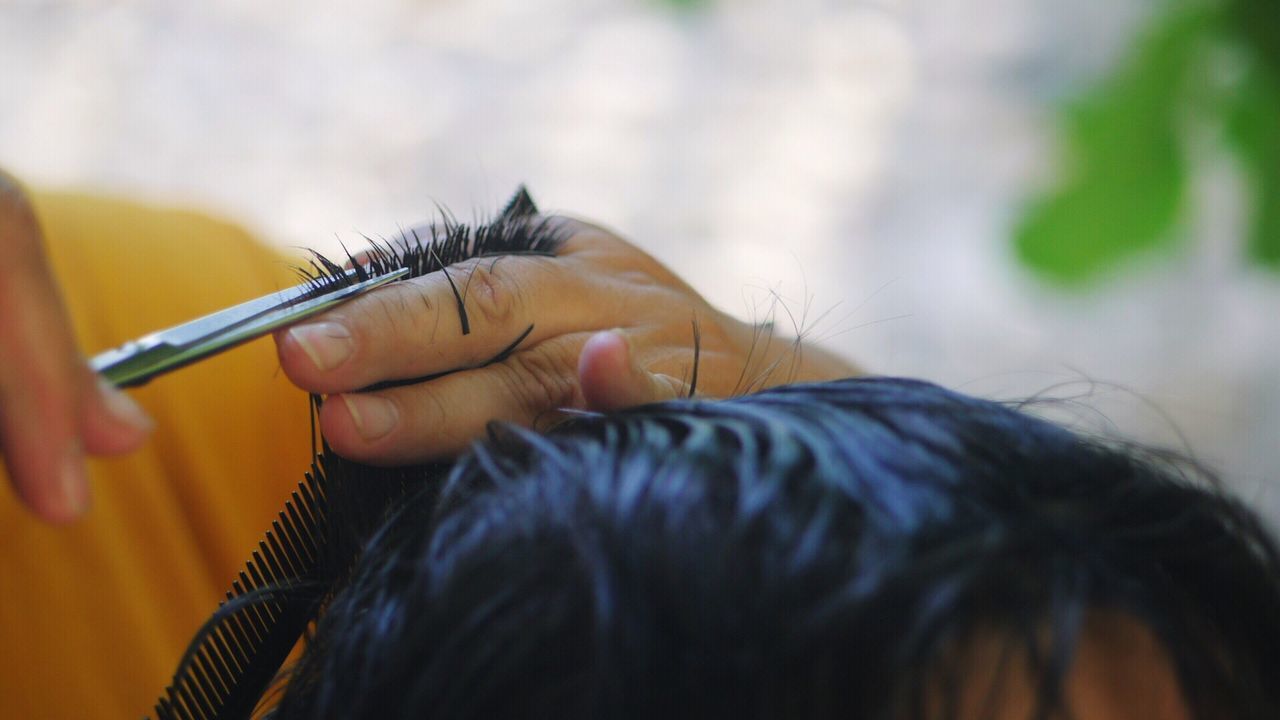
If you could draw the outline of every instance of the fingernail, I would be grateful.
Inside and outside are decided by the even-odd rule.
[[[77,442],[65,454],[60,472],[59,482],[65,508],[72,517],[80,517],[88,508],[89,502],[88,483],[83,451]]]
[[[118,420],[143,432],[150,432],[154,427],[154,422],[138,404],[128,395],[104,379],[99,378],[99,391],[105,406],[109,413]]]
[[[343,325],[333,322],[321,322],[301,325],[292,328],[287,332],[294,339],[320,371],[328,371],[336,368],[348,359],[354,350],[354,344],[350,333]]]
[[[344,394],[340,396],[348,409],[359,433],[365,441],[375,441],[387,435],[398,423],[398,410],[392,402],[376,395]]]

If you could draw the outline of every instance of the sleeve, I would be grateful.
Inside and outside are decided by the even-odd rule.
[[[310,462],[310,428],[307,398],[280,373],[271,340],[263,338],[130,391],[158,424],[146,448],[128,457],[90,462],[93,509],[76,526],[56,528],[39,523],[20,506],[5,478],[0,483],[0,688],[0,717],[137,717],[148,713],[194,632],[210,614]],[[122,200],[73,194],[33,193],[33,200],[82,351],[90,353],[294,283],[288,260],[260,244],[241,228],[195,212],[150,207]]]

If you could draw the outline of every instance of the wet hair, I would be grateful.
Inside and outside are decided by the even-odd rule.
[[[1043,718],[1065,710],[1064,680],[1088,611],[1117,610],[1149,628],[1170,659],[1186,703],[1197,717],[1280,718],[1280,555],[1258,520],[1245,507],[1216,490],[1195,466],[1153,453],[1087,439],[1013,409],[908,379],[856,379],[779,388],[722,402],[681,400],[573,420],[546,434],[501,425],[455,464],[442,487],[423,486],[376,532],[349,580],[328,604],[273,716],[277,718],[695,718],[881,718],[954,716],[967,673],[959,649],[978,632],[994,632],[1021,650]]]

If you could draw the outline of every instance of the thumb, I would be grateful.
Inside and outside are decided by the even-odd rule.
[[[647,372],[635,365],[627,337],[619,330],[597,332],[583,345],[578,362],[579,383],[589,411],[611,411],[642,404],[673,399],[684,395],[684,383],[668,375]]]

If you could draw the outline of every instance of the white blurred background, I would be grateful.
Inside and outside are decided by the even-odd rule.
[[[0,14],[0,164],[31,184],[93,189],[169,204],[194,205],[244,223],[274,243],[325,248],[428,218],[437,201],[464,219],[486,215],[524,181],[544,209],[573,212],[610,225],[667,263],[720,306],[745,317],[760,313],[775,289],[816,337],[877,373],[924,377],[981,396],[1015,399],[1045,390],[1079,399],[1065,419],[1154,443],[1183,448],[1223,471],[1234,488],[1276,522],[1280,516],[1280,280],[1241,261],[1244,208],[1238,171],[1222,153],[1203,152],[1194,194],[1198,220],[1187,251],[1133,268],[1088,291],[1055,291],[1016,265],[1008,238],[1025,199],[1055,176],[1055,102],[1085,87],[1112,66],[1153,0],[723,0],[682,7],[671,0],[365,0],[361,2],[6,0]]]

